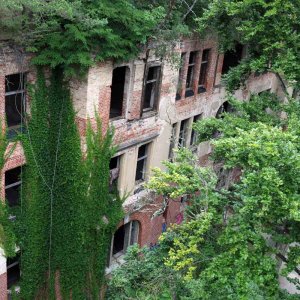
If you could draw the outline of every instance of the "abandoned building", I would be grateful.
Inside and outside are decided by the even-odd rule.
[[[118,151],[110,163],[111,176],[110,185],[116,185],[121,193],[131,193],[124,204],[125,216],[112,238],[109,262],[107,266],[107,273],[122,262],[122,258],[128,246],[137,243],[141,246],[151,247],[155,245],[160,234],[172,223],[181,223],[186,199],[170,203],[164,213],[154,218],[151,218],[161,201],[142,187],[151,173],[151,167],[162,167],[162,161],[172,159],[174,149],[178,147],[191,147],[199,157],[202,164],[206,163],[211,149],[207,142],[196,146],[197,137],[191,125],[200,119],[215,116],[228,108],[225,99],[225,91],[221,83],[221,75],[238,63],[245,51],[241,46],[237,46],[236,51],[224,54],[218,53],[216,41],[195,39],[181,41],[175,50],[182,62],[180,68],[172,66],[169,62],[155,57],[153,49],[147,57],[143,52],[135,60],[116,65],[111,61],[100,63],[90,68],[84,80],[73,80],[71,84],[72,96],[80,135],[84,137],[88,118],[93,119],[95,107],[102,120],[104,128],[112,124],[115,128],[115,142],[118,146]],[[8,129],[8,137],[12,137],[16,130],[22,129],[22,116],[30,107],[25,88],[27,82],[34,82],[35,75],[30,64],[30,55],[25,55],[20,58],[11,48],[4,48],[0,55],[0,112],[2,121],[6,118]],[[19,143],[2,170],[2,198],[6,200],[9,206],[19,205],[21,167],[26,163]],[[1,251],[0,258],[0,300],[7,299],[7,291],[20,280],[19,255],[12,259],[6,259]],[[274,74],[253,75],[248,81],[245,88],[236,92],[236,96],[241,99],[247,99],[251,93],[257,93],[267,90],[277,93],[280,89],[280,83]]]

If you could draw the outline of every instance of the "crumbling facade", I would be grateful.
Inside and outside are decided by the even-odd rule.
[[[162,161],[172,159],[174,149],[184,146],[191,148],[197,153],[202,164],[206,163],[211,150],[209,143],[196,144],[197,137],[191,125],[202,118],[214,116],[226,109],[225,91],[221,84],[221,75],[239,61],[244,51],[240,46],[235,53],[219,54],[216,40],[203,40],[196,38],[179,42],[175,52],[181,60],[180,68],[176,68],[168,61],[155,57],[153,49],[148,49],[135,60],[116,65],[111,61],[100,63],[89,69],[86,79],[71,81],[71,88],[74,106],[77,115],[76,119],[81,137],[85,137],[85,131],[88,119],[94,120],[95,112],[101,116],[104,131],[108,126],[115,126],[115,142],[118,146],[118,151],[110,163],[111,173],[111,185],[117,185],[121,194],[130,193],[124,204],[126,215],[120,224],[112,240],[107,272],[120,263],[127,247],[135,242],[143,246],[154,247],[159,236],[172,223],[182,223],[185,198],[170,202],[162,214],[152,218],[153,213],[161,207],[162,199],[155,196],[144,189],[143,185],[151,173],[151,167],[163,168]],[[29,64],[30,56],[22,55],[8,48],[2,50],[0,57],[0,113],[3,127],[7,119],[8,135],[13,137],[15,129],[22,130],[22,116],[26,110],[30,111],[30,99],[26,96],[25,82],[34,82],[35,75]],[[26,163],[20,144],[16,148],[5,164],[1,174],[2,199],[6,199],[9,206],[18,205],[21,167]],[[0,257],[0,300],[7,299],[7,291],[12,285],[16,285],[20,277],[18,258],[6,259],[2,253]],[[236,92],[239,99],[247,99],[251,93],[257,93],[267,90],[274,92],[280,90],[280,83],[274,74],[265,74],[258,76],[253,76],[249,79],[245,88]]]

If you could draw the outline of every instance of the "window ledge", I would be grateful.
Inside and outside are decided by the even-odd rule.
[[[143,113],[141,119],[147,118],[157,115],[158,112],[155,110],[151,110],[147,111],[143,111]]]

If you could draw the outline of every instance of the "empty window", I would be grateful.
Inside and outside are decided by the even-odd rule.
[[[12,169],[5,172],[5,195],[7,203],[9,207],[13,207],[19,204],[20,199],[21,175],[21,167],[17,167],[17,168]]]
[[[21,126],[23,119],[25,111],[25,100],[24,79],[25,75],[22,73],[17,74],[9,75],[5,77],[5,107],[6,119],[8,128],[10,133],[16,132]]]
[[[177,85],[177,89],[176,96],[175,100],[179,100],[181,99],[181,95],[183,79],[183,65],[185,61],[185,57],[186,53],[182,53],[181,56],[180,66],[179,73],[178,81]]]
[[[20,257],[19,253],[16,257],[12,258],[7,258],[7,285],[8,289],[17,284],[19,284],[18,283],[20,279],[20,267],[19,260],[20,262]]]
[[[137,221],[130,221],[130,222],[118,228],[114,235],[113,234],[109,261],[109,265],[113,264],[117,262],[118,262],[118,258],[125,254],[128,247],[136,243],[138,243],[139,227],[139,222]]]
[[[197,142],[197,131],[196,133],[195,129],[192,128],[191,135],[190,145],[195,145]],[[194,116],[193,120],[193,124],[200,120],[202,116],[201,114]]]
[[[129,68],[127,67],[118,67],[113,70],[113,75],[112,79],[111,92],[110,113],[110,118],[114,118],[119,117],[123,115],[125,98],[126,73],[129,73]]]
[[[187,136],[188,123],[189,119],[188,119],[181,121],[179,134],[178,145],[180,147],[184,147],[186,146]]]
[[[177,127],[177,123],[174,123],[172,126],[172,130],[171,134],[169,150],[169,158],[172,162],[172,160],[174,156],[174,150],[176,143],[176,137]]]
[[[223,118],[223,113],[228,113],[233,111],[233,109],[229,102],[227,101],[225,101],[219,108],[216,114],[216,118]]]
[[[159,83],[160,79],[161,67],[159,66],[153,66],[148,68],[147,76],[146,78],[144,90],[143,109],[144,110],[151,110],[156,108],[158,99],[159,91]]]
[[[189,59],[187,75],[186,84],[186,91],[185,95],[186,97],[194,95],[193,90],[194,71],[195,67],[195,65],[197,52],[195,51],[191,52],[190,51]]]
[[[117,156],[112,158],[111,158],[109,166],[110,170],[110,188],[111,190],[115,188],[117,188],[118,184],[119,175],[120,171],[120,162],[121,156]]]
[[[226,74],[230,69],[230,68],[234,67],[238,65],[242,58],[243,49],[243,45],[239,44],[237,44],[235,48],[235,49],[227,51],[224,55],[224,58],[222,70],[222,74]]]
[[[141,181],[145,179],[145,176],[147,164],[147,160],[149,144],[145,144],[141,146],[140,146],[138,150],[138,154],[136,171],[136,175],[135,180],[137,181]]]
[[[198,86],[198,93],[205,92],[207,88],[207,76],[209,64],[209,61],[210,49],[204,49],[202,53],[202,58],[201,62],[199,79]]]

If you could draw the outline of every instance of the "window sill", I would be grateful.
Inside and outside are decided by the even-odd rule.
[[[142,119],[151,117],[157,115],[157,111],[155,110],[144,110],[142,115],[141,118]]]
[[[112,122],[119,120],[125,119],[126,118],[122,115],[123,116],[111,117],[110,116],[109,121]]]
[[[186,89],[185,94],[186,99],[187,97],[191,97],[194,96],[194,91],[192,90],[187,90]]]

